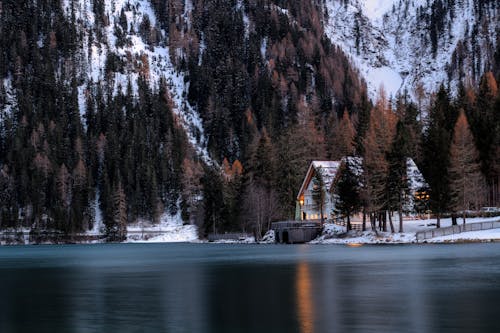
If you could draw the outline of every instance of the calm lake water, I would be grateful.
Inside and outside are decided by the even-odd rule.
[[[0,332],[212,332],[305,332],[500,332],[500,243],[488,244],[406,246],[364,246],[356,249],[344,246],[221,245],[199,244],[140,244],[0,247]]]

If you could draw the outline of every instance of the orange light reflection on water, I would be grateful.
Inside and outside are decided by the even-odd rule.
[[[296,291],[297,301],[298,319],[300,328],[300,332],[305,333],[314,333],[314,306],[312,296],[312,289],[309,266],[306,262],[302,262],[298,264],[296,276]]]

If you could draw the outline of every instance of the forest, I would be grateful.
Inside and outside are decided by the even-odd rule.
[[[191,13],[185,16],[184,1],[150,0],[156,20],[144,15],[136,28],[130,28],[127,14],[140,10],[129,1],[111,27],[105,0],[92,0],[93,24],[80,20],[75,6],[66,11],[58,0],[15,1],[1,0],[0,5],[0,143],[0,229],[58,230],[70,234],[93,229],[97,210],[101,212],[109,241],[124,239],[127,224],[142,219],[157,223],[163,214],[180,215],[185,224],[197,224],[202,238],[210,232],[243,231],[262,236],[274,221],[294,218],[296,195],[311,160],[338,160],[346,156],[363,156],[366,187],[361,191],[345,195],[356,201],[349,209],[371,213],[398,209],[405,181],[401,168],[406,156],[414,159],[429,183],[430,208],[436,215],[490,206],[499,206],[500,140],[500,47],[496,49],[494,59],[478,81],[465,80],[458,91],[451,91],[444,81],[439,89],[414,101],[409,92],[387,97],[382,88],[376,100],[368,97],[366,85],[345,54],[324,35],[321,1],[220,0],[194,1]],[[130,46],[132,35],[151,48],[168,45],[174,69],[183,75],[187,93],[181,97],[199,113],[209,160],[203,159],[189,138],[177,112],[169,78],[160,76],[157,84],[152,84],[151,70],[154,60],[107,51],[102,79],[96,82],[88,78],[83,45],[109,43],[105,36],[112,31],[116,48]],[[117,73],[128,78],[117,83]]]

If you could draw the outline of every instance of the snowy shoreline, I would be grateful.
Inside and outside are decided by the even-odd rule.
[[[420,245],[439,244],[480,243],[500,242],[500,228],[478,231],[465,232],[418,241],[416,237],[417,232],[435,230],[435,219],[426,220],[416,220],[404,221],[404,233],[398,233],[367,231],[351,231],[346,234],[345,228],[334,224],[326,224],[322,233],[319,237],[306,244],[315,245],[345,245],[349,246],[368,245],[407,245],[416,244]],[[251,237],[241,240],[223,240],[212,242],[205,240],[199,239],[197,227],[193,225],[184,225],[177,216],[163,216],[159,224],[153,225],[143,222],[128,226],[128,233],[127,238],[123,243],[178,243],[201,244],[242,244],[263,245],[274,244],[274,231],[268,232],[261,241],[257,242]],[[102,239],[77,241],[62,238],[60,242],[41,242],[33,244],[101,244],[106,242]],[[7,241],[2,238],[10,231],[1,231],[0,236],[0,245],[16,245],[31,244],[27,241],[26,236],[22,239]],[[499,221],[499,216],[490,218],[469,218],[466,223],[490,222]],[[441,227],[451,227],[451,219],[441,219]],[[98,235],[88,234],[89,238]],[[398,227],[397,222],[394,227]]]
[[[416,236],[418,232],[432,230],[436,229],[436,219],[430,219],[420,220],[416,219],[414,220],[404,221],[404,233],[376,232],[371,230],[365,231],[351,231],[346,234],[345,227],[338,226],[334,224],[326,224],[322,233],[319,237],[305,244],[316,245],[346,245],[350,246],[357,245],[407,245],[416,244],[420,245],[435,244],[468,243],[477,243],[496,242],[500,241],[500,228],[487,230],[466,232],[452,235],[438,237],[417,241]],[[467,223],[490,222],[499,221],[499,217],[493,217],[491,218],[473,218],[467,219]],[[261,244],[270,244],[274,243],[274,235],[270,232],[264,236],[264,241],[254,243]],[[452,226],[451,218],[441,219],[441,228]],[[232,244],[245,243],[249,241],[241,242],[233,241]],[[399,225],[395,222],[396,230]]]

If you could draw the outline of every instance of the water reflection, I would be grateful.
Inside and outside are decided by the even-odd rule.
[[[176,245],[41,247],[0,248],[0,333],[45,332],[155,332],[274,333],[373,332],[500,332],[500,323],[497,319],[497,307],[500,296],[500,244],[481,245],[404,247],[372,247],[352,248],[333,246],[240,246]]]
[[[301,333],[314,333],[314,305],[312,293],[310,272],[309,265],[305,262],[300,262],[297,267],[296,278],[296,289],[298,320]]]

